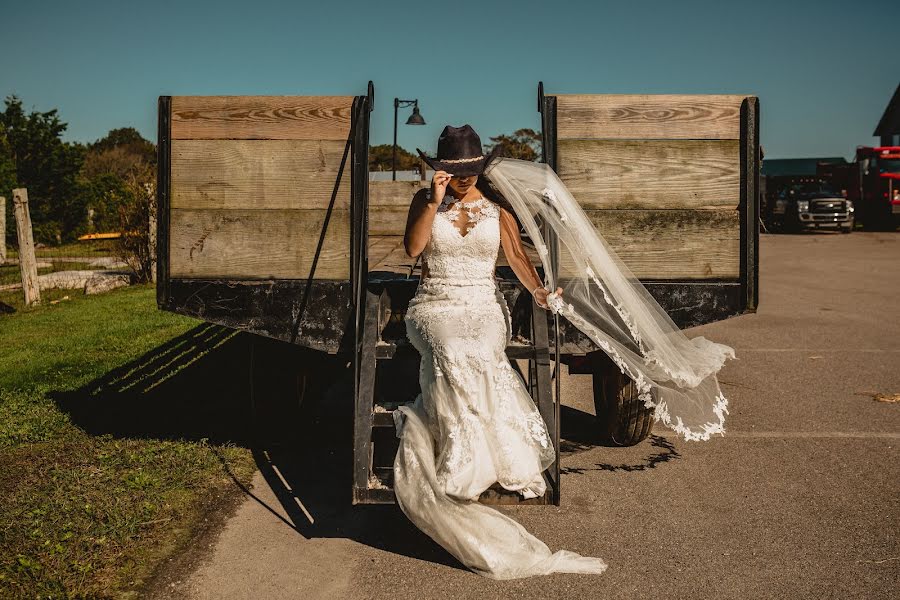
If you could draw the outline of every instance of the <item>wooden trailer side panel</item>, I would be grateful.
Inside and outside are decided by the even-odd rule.
[[[350,235],[350,168],[345,153],[351,128],[353,96],[176,96],[171,98],[171,139],[169,267],[169,277],[226,280],[308,279],[326,219],[328,225],[314,275],[315,280],[349,280],[351,267],[348,250]]]
[[[545,158],[580,202],[593,223],[615,251],[666,308],[675,321],[687,326],[723,319],[755,308],[757,300],[758,196],[758,99],[749,95],[696,95],[562,94],[544,97],[541,85],[539,103],[543,118]],[[704,303],[706,316],[682,315],[679,304],[692,305]],[[668,295],[678,289],[678,302]]]
[[[576,138],[603,139],[740,139],[741,105],[746,96],[740,95],[619,94],[557,94],[557,135],[559,140]]]
[[[366,96],[159,96],[157,304],[160,308],[236,329],[287,341],[330,353],[353,353],[356,341],[355,310],[365,268],[365,239],[369,113],[373,105],[374,91],[371,81]]]
[[[728,278],[736,280],[740,277],[740,109],[744,96],[616,95],[557,95],[557,173],[588,213],[593,223],[632,271],[641,279],[689,279]]]
[[[403,240],[409,207],[412,199],[420,188],[430,186],[430,181],[369,181],[369,272],[388,272],[409,276],[418,271],[418,261],[407,256],[404,249]]]
[[[219,96],[171,96],[172,139],[241,139],[346,140],[351,126],[353,96],[302,96],[298,95],[266,96],[223,95]]]

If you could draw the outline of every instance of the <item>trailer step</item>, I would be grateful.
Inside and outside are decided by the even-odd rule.
[[[545,472],[542,476],[546,486],[545,493],[541,496],[525,499],[520,493],[504,488],[499,482],[495,482],[480,495],[478,501],[485,504],[518,505],[533,505],[552,504],[553,489],[549,478]],[[372,499],[379,499],[375,503],[391,503],[395,501],[393,490],[393,467],[375,467],[370,477],[367,492]]]
[[[408,403],[412,398],[399,401],[394,398],[376,397],[376,382],[380,361],[386,370],[410,368],[406,361],[414,360],[418,365],[419,355],[408,339],[399,337],[395,326],[392,340],[381,338],[386,326],[384,315],[390,314],[390,299],[382,288],[379,293],[367,288],[363,319],[363,327],[358,355],[359,373],[356,389],[354,429],[354,469],[353,504],[390,504],[396,501],[393,490],[393,462],[399,442],[395,432],[394,413],[398,406]],[[559,504],[559,406],[552,393],[547,320],[542,313],[538,313],[539,319],[531,318],[531,339],[514,338],[505,350],[510,359],[524,359],[529,361],[527,381],[532,395],[545,421],[556,451],[556,460],[543,474],[548,488],[543,496],[525,499],[520,494],[505,489],[496,482],[480,496],[479,501],[486,504]],[[399,392],[405,396],[410,390]]]
[[[402,340],[390,341],[378,340],[375,350],[377,359],[390,359],[395,357],[406,356],[417,354],[416,350],[408,340],[404,339]],[[506,349],[507,356],[511,359],[527,359],[533,357],[536,350],[535,346],[527,341],[513,339]]]

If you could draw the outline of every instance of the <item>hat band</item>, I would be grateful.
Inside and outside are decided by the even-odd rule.
[[[483,159],[485,157],[482,155],[478,155],[480,156],[470,158],[452,159],[441,159],[439,158],[435,160],[445,163],[458,163],[473,162],[478,161]]]

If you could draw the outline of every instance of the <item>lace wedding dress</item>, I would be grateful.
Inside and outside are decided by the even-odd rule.
[[[510,579],[557,572],[601,574],[607,566],[601,558],[588,557],[566,550],[550,551],[548,546],[507,515],[476,501],[482,492],[495,482],[528,498],[544,495],[547,487],[542,474],[556,456],[547,428],[519,373],[513,369],[504,351],[511,336],[510,316],[494,275],[500,242],[499,207],[484,198],[463,204],[448,192],[434,219],[430,239],[423,253],[423,277],[405,315],[407,335],[421,356],[420,373],[421,392],[411,404],[401,405],[394,413],[399,448],[394,463],[394,488],[399,506],[413,523],[474,572],[493,579]],[[469,215],[465,233],[457,225],[462,209]]]

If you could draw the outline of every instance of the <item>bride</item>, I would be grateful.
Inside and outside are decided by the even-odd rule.
[[[646,406],[655,408],[654,416],[688,439],[708,439],[711,433],[722,433],[726,401],[714,376],[726,358],[734,358],[733,349],[699,337],[688,341],[594,230],[572,197],[548,166],[511,159],[482,155],[480,137],[468,124],[458,127],[446,126],[440,135],[436,159],[419,153],[435,171],[430,189],[420,190],[411,201],[404,240],[407,255],[422,258],[422,277],[405,317],[408,338],[421,355],[419,378],[421,391],[414,401],[393,411],[399,445],[394,464],[394,488],[398,504],[410,520],[472,571],[492,579],[508,579],[560,572],[601,574],[608,567],[602,559],[564,550],[553,551],[509,516],[476,501],[495,482],[527,499],[545,494],[543,472],[555,459],[555,450],[545,424],[520,375],[512,367],[504,351],[511,338],[511,318],[495,278],[496,258],[501,247],[516,277],[530,291],[537,306],[563,315],[601,347],[635,383]],[[554,231],[567,267],[555,273],[537,218]],[[521,223],[542,259],[547,287],[527,255],[519,232]]]

